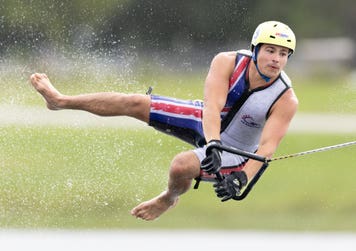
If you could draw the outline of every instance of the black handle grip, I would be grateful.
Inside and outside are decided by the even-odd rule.
[[[245,157],[256,160],[267,164],[268,160],[267,158],[260,155],[259,155],[249,152],[244,151],[230,146],[220,145],[212,145],[211,148],[215,148],[232,153]]]

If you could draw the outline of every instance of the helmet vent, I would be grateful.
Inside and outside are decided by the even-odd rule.
[[[271,38],[275,39],[277,37],[270,35],[270,39]]]

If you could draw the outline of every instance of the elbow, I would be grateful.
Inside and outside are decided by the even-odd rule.
[[[272,158],[277,149],[277,145],[275,144],[265,143],[261,143],[263,144],[260,144],[258,149],[257,154],[263,156],[267,158]]]

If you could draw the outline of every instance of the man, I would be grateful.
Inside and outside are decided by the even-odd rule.
[[[188,191],[193,179],[209,180],[214,182],[215,191],[218,197],[225,201],[235,197],[240,194],[241,189],[252,179],[262,166],[261,162],[218,150],[220,145],[231,146],[269,158],[274,154],[281,140],[284,136],[297,109],[298,101],[291,87],[290,81],[283,71],[290,56],[294,52],[296,43],[295,36],[292,30],[285,24],[275,21],[268,21],[259,25],[253,35],[250,51],[246,50],[235,52],[223,52],[216,55],[212,61],[205,83],[204,96],[204,102],[198,101],[184,101],[166,97],[151,95],[112,93],[97,93],[72,96],[63,95],[54,88],[45,74],[34,73],[31,77],[31,82],[35,89],[43,96],[47,103],[47,107],[52,110],[67,109],[74,109],[87,111],[102,116],[129,116],[145,122],[161,131],[177,137],[196,146],[194,150],[182,152],[175,156],[170,166],[168,188],[156,197],[140,204],[131,210],[131,215],[146,220],[154,220],[177,203],[179,196]],[[219,180],[214,178],[216,173],[221,174],[224,178]]]

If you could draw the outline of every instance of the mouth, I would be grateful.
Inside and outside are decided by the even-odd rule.
[[[274,65],[269,65],[270,68],[274,70],[279,70],[280,68],[278,66]]]

